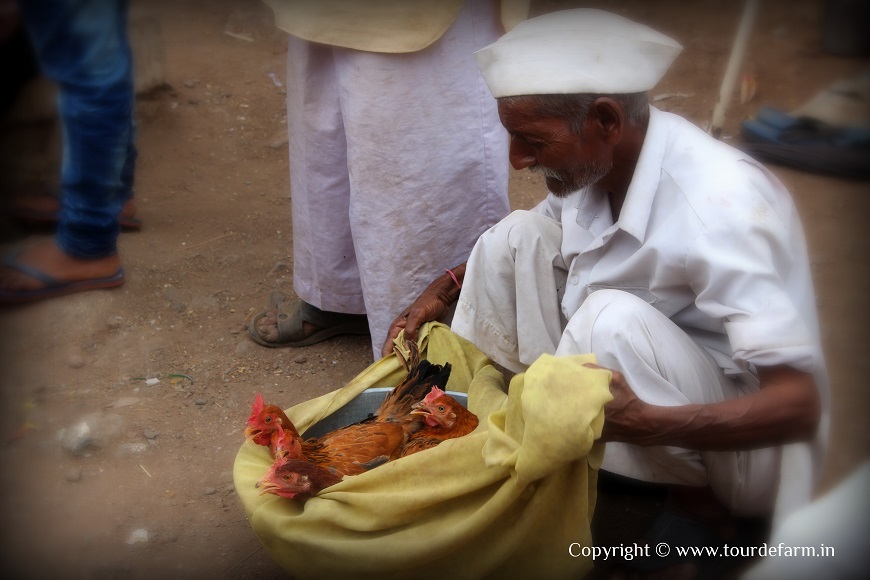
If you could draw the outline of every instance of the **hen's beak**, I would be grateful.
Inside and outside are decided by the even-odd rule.
[[[427,415],[431,415],[431,411],[426,403],[421,401],[412,405],[412,409],[411,414],[421,415],[425,416]]]
[[[260,489],[259,495],[263,495],[279,488],[279,486],[277,485],[266,476],[260,480],[255,484],[255,488]]]
[[[244,433],[246,441],[249,441],[258,436],[262,433],[263,430],[251,427],[246,428]]]
[[[255,484],[254,487],[258,489],[262,488],[260,495],[280,489],[278,481],[280,479],[276,474],[276,469],[287,461],[282,458],[280,458],[275,460],[269,468]]]

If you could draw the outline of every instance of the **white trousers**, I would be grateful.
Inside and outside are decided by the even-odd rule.
[[[470,257],[461,294],[451,328],[457,333],[472,342],[497,362],[515,372],[523,372],[541,353],[567,355],[594,353],[600,365],[620,371],[640,399],[651,404],[665,406],[714,403],[757,390],[758,385],[736,381],[726,376],[712,358],[681,329],[642,299],[621,290],[600,290],[589,295],[576,313],[565,319],[559,307],[567,269],[560,255],[561,227],[556,221],[531,212],[517,212],[481,236]],[[741,452],[697,451],[674,447],[643,447],[621,443],[607,443],[602,469],[648,482],[694,486],[710,486],[721,502],[737,515],[756,515],[772,513],[778,485],[779,449],[771,448]]]
[[[496,39],[501,32],[492,0],[468,0],[454,24],[438,42],[419,52],[400,54],[371,53],[321,45],[290,37],[288,54],[287,99],[294,254],[294,290],[304,300],[326,311],[368,314],[374,358],[378,358],[391,321],[446,269],[465,262],[478,236],[508,213],[507,180],[508,175],[507,134],[499,122],[496,105],[474,62],[473,53]]]

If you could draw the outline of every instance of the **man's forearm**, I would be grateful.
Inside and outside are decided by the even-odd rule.
[[[712,404],[694,404],[670,407],[646,405],[636,425],[637,431],[614,439],[641,445],[668,445],[701,450],[738,450],[771,446],[813,438],[820,416],[820,405],[814,381],[810,375],[784,367],[764,371],[760,375],[762,383],[759,392]]]

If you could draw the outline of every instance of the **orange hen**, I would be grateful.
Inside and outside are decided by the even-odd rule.
[[[281,410],[274,406],[263,405],[262,397],[258,395],[245,433],[247,438],[261,445],[268,445],[274,458],[284,456],[296,459],[302,459],[345,475],[356,475],[398,457],[403,446],[414,433],[423,427],[423,420],[419,413],[414,413],[414,407],[431,387],[445,387],[450,373],[450,364],[436,365],[420,357],[416,345],[408,342],[411,355],[404,363],[409,372],[404,380],[389,393],[374,416],[354,424],[343,427],[315,439],[307,439],[297,446],[292,441],[299,441],[300,437],[295,427]]]
[[[420,402],[414,405],[413,414],[422,416],[426,425],[411,436],[400,452],[401,458],[436,446],[445,440],[460,437],[471,433],[478,425],[478,418],[452,397],[448,395],[440,388],[435,386],[427,396]]]
[[[334,485],[342,480],[341,474],[310,462],[302,459],[286,458],[288,459],[278,459],[264,476],[257,482],[256,487],[260,489],[260,495],[270,493],[283,497],[305,501],[327,487]]]
[[[281,453],[276,452],[276,448],[279,444],[279,437],[291,437],[300,438],[299,433],[281,408],[275,405],[265,405],[261,394],[257,392],[252,407],[252,413],[248,420],[244,438],[260,445],[269,447],[272,456],[276,458],[281,456]],[[289,440],[283,444],[289,448]],[[279,431],[282,426],[283,430]]]

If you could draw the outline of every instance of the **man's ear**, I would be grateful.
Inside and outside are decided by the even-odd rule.
[[[599,97],[592,103],[592,113],[596,127],[599,132],[602,139],[610,145],[616,145],[621,141],[626,122],[626,117],[623,108],[615,101],[608,97]]]

